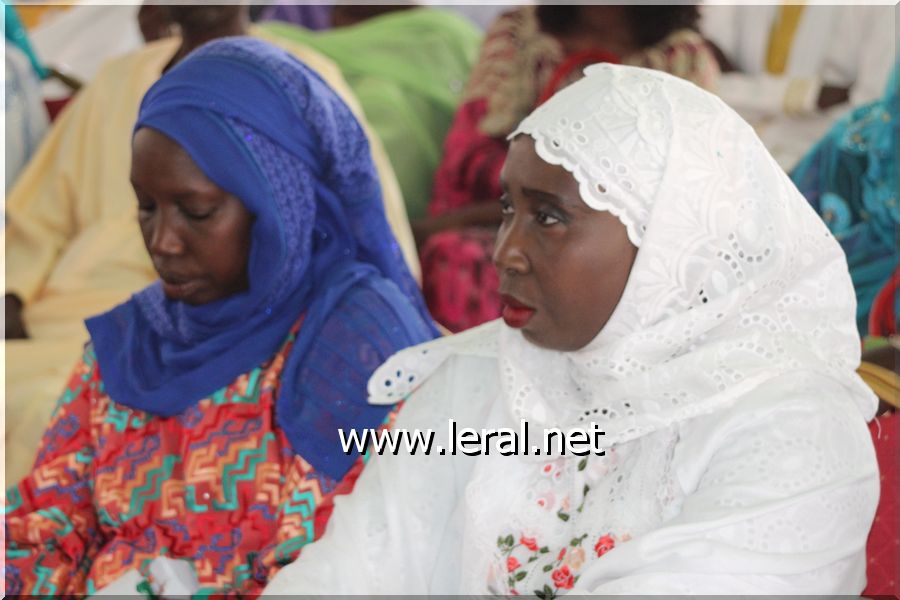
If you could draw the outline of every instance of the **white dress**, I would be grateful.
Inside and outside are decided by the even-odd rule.
[[[435,444],[449,448],[448,420],[476,430],[530,426],[532,444],[544,429],[601,426],[606,455],[576,456],[412,454],[407,450],[372,457],[351,495],[338,499],[324,536],[275,577],[266,593],[399,593],[536,595],[547,599],[565,593],[858,594],[865,586],[865,544],[878,499],[878,469],[865,421],[873,416],[877,401],[855,373],[860,353],[852,285],[841,248],[748,126],[719,99],[689,83],[663,73],[627,66],[595,65],[524,120],[513,135],[530,135],[540,158],[573,174],[585,205],[617,216],[638,252],[617,308],[595,338],[581,350],[561,352],[537,347],[500,321],[398,353],[376,371],[369,383],[370,403],[405,401],[394,430],[435,430]]]
[[[557,582],[568,585],[563,567],[572,575],[572,593],[728,594],[858,594],[865,586],[865,543],[878,498],[877,467],[868,430],[858,411],[839,386],[827,380],[809,381],[807,394],[785,397],[784,390],[796,389],[796,381],[773,380],[728,409],[680,423],[616,447],[604,457],[589,457],[581,472],[574,461],[547,461],[537,477],[528,476],[530,457],[411,456],[407,453],[373,457],[350,496],[339,497],[324,537],[306,549],[298,562],[284,568],[266,590],[266,594],[511,594],[531,594]],[[503,325],[496,322],[472,332],[470,346],[445,363],[406,401],[394,429],[435,429],[435,442],[448,448],[446,423],[451,416],[461,427],[487,428],[505,425],[497,361],[478,354]],[[528,525],[548,516],[557,523],[551,538],[540,537]],[[495,527],[508,511],[528,516],[513,526]],[[512,536],[513,545],[497,546],[497,539]],[[472,564],[487,556],[487,570]]]

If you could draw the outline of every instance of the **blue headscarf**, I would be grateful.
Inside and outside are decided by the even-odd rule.
[[[791,173],[792,180],[821,216],[840,243],[846,255],[857,297],[857,324],[861,335],[867,334],[869,313],[875,296],[888,280],[900,262],[896,244],[897,229],[900,224],[900,200],[897,196],[900,172],[900,155],[896,152],[900,131],[900,102],[897,77],[898,65],[896,61],[884,96],[879,100],[852,110],[837,122],[821,141],[817,143]]]
[[[306,316],[285,365],[275,406],[277,420],[297,454],[336,480],[343,476],[357,457],[341,454],[336,429],[378,427],[388,411],[367,404],[365,381],[379,363],[398,349],[434,338],[437,332],[385,218],[380,187],[365,134],[350,110],[316,73],[284,51],[257,39],[228,37],[201,47],[163,76],[144,96],[134,131],[148,126],[179,143],[210,180],[239,199],[255,217],[248,266],[249,290],[199,307],[167,299],[158,281],[108,313],[86,320],[108,395],[118,403],[156,415],[176,416],[272,357],[302,313]],[[342,377],[328,373],[342,363]]]

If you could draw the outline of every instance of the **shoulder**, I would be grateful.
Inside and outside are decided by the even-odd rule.
[[[342,96],[346,94],[352,97],[340,69],[336,63],[325,55],[299,39],[293,39],[288,36],[294,35],[294,29],[284,24],[276,23],[259,26],[255,25],[250,28],[250,35],[276,46],[289,53],[317,72],[324,80]]]
[[[159,72],[171,58],[177,50],[180,43],[180,36],[166,38],[152,42],[141,48],[111,59],[103,64],[89,85],[108,83],[118,83],[131,78],[147,69],[152,71],[157,79]]]
[[[454,359],[464,360],[473,359],[477,362],[497,361],[501,322],[497,320],[480,326],[459,334],[443,337],[405,349],[391,356],[373,375],[368,384],[369,402],[375,404],[392,404],[408,397]]]
[[[389,357],[402,349],[433,339],[436,334],[432,325],[412,302],[392,281],[379,277],[370,277],[357,283],[345,292],[324,320],[311,348],[311,353],[328,352],[341,357],[344,361],[357,367],[366,373],[366,378]]]
[[[746,479],[748,483],[755,479],[789,490],[801,484],[805,486],[846,479],[852,480],[877,473],[872,443],[865,419],[854,398],[855,392],[825,377],[805,373],[781,377],[764,384],[723,411],[690,421],[681,427],[679,447],[675,456],[683,476],[695,486],[701,477],[707,479],[719,471],[718,477]]]

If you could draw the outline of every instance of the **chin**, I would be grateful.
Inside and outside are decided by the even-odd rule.
[[[573,352],[579,350],[588,344],[580,344],[567,343],[563,340],[555,339],[551,336],[541,335],[539,331],[536,333],[525,328],[524,327],[521,331],[526,340],[530,343],[544,349],[561,352]]]

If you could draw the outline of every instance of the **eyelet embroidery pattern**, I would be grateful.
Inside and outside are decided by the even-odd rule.
[[[584,457],[577,460],[561,458],[537,464],[522,460],[505,466],[510,478],[497,477],[496,471],[483,479],[477,475],[467,491],[469,509],[475,515],[470,525],[473,531],[481,531],[482,538],[493,532],[491,547],[478,546],[476,566],[484,572],[488,593],[506,595],[534,595],[550,599],[574,587],[584,570],[616,547],[653,528],[677,512],[681,497],[670,471],[671,454],[678,436],[672,431],[658,433],[610,450],[605,457]],[[503,489],[517,500],[505,503],[502,520],[477,500]]]
[[[494,321],[464,334],[403,351],[387,362],[370,382],[371,402],[393,402],[411,392],[453,353],[497,360],[502,405],[511,428],[524,419],[533,427],[566,429],[593,421],[602,425],[609,461],[590,458],[582,471],[574,458],[558,462],[535,456],[512,458],[481,457],[465,492],[468,527],[466,572],[477,573],[492,594],[560,592],[579,575],[571,564],[541,570],[582,535],[586,561],[592,558],[585,545],[608,533],[620,547],[625,533],[636,537],[677,512],[681,498],[668,473],[673,427],[726,407],[763,385],[789,373],[797,394],[814,391],[816,378],[838,382],[864,415],[873,415],[878,401],[854,373],[860,354],[855,321],[855,298],[843,252],[830,232],[763,147],[753,130],[719,99],[665,73],[596,64],[585,70],[585,78],[568,86],[524,120],[516,133],[530,134],[541,158],[572,171],[587,205],[616,214],[639,251],[617,309],[596,338],[583,349],[563,354],[529,344],[520,332]],[[536,539],[549,550],[533,562],[522,539]],[[586,479],[606,463],[602,485]],[[485,506],[484,498],[504,498],[503,504]],[[641,467],[625,468],[627,461],[641,461]],[[598,80],[610,91],[596,94]],[[475,583],[466,593],[484,593]],[[766,543],[758,530],[753,543]],[[651,499],[648,505],[624,499]]]

